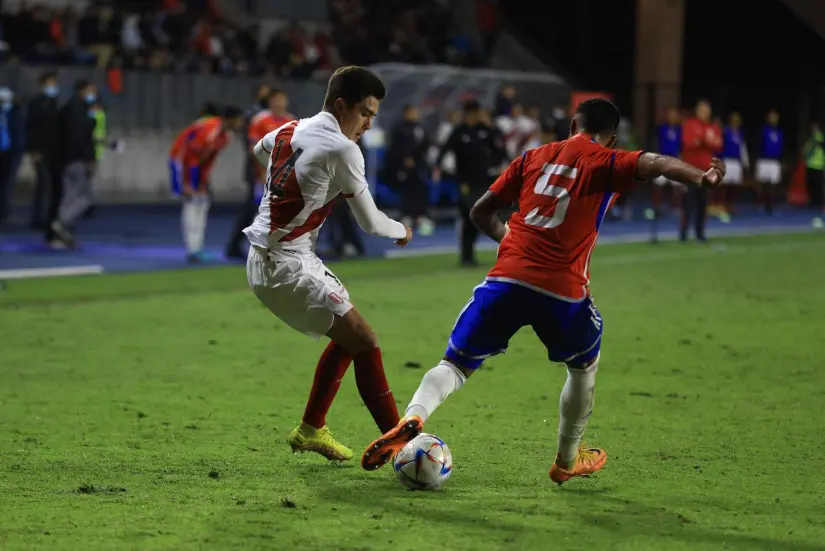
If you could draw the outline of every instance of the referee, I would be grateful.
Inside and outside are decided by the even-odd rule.
[[[455,155],[456,176],[459,186],[459,209],[461,217],[460,264],[467,267],[477,266],[475,255],[475,243],[479,232],[469,217],[470,210],[475,202],[484,194],[500,171],[500,167],[505,158],[503,137],[492,125],[477,100],[468,100],[463,107],[463,119],[454,129],[448,139],[439,152],[432,175],[435,182],[440,180],[440,166],[445,155],[451,152]]]

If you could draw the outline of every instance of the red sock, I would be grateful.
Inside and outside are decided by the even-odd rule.
[[[386,379],[380,348],[376,348],[353,355],[356,383],[362,399],[380,430],[383,434],[395,427],[400,420],[394,398]]]
[[[325,424],[325,417],[336,395],[342,380],[352,360],[351,355],[342,347],[331,341],[322,354],[317,366],[312,387],[303,418],[304,422],[317,429],[322,428]]]

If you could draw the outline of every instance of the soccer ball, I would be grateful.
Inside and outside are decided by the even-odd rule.
[[[448,446],[439,438],[430,434],[422,433],[410,442],[395,456],[393,464],[398,480],[410,490],[438,490],[450,478],[452,467],[452,457]]]

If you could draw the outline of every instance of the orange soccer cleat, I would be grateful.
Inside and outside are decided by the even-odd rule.
[[[604,450],[596,448],[585,448],[583,447],[579,449],[575,464],[571,467],[566,466],[562,463],[561,458],[558,454],[555,462],[552,466],[549,472],[550,479],[560,485],[575,477],[584,476],[588,476],[600,470],[605,466],[607,459],[607,455]]]
[[[363,469],[371,471],[378,469],[393,459],[396,454],[408,443],[421,433],[423,426],[423,421],[417,416],[403,417],[396,426],[369,445],[362,455],[361,464]]]

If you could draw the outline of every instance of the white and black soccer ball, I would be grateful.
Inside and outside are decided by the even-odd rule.
[[[393,464],[398,480],[410,490],[439,490],[450,477],[452,470],[452,457],[448,446],[439,438],[430,434],[422,433],[410,442],[395,456]]]

